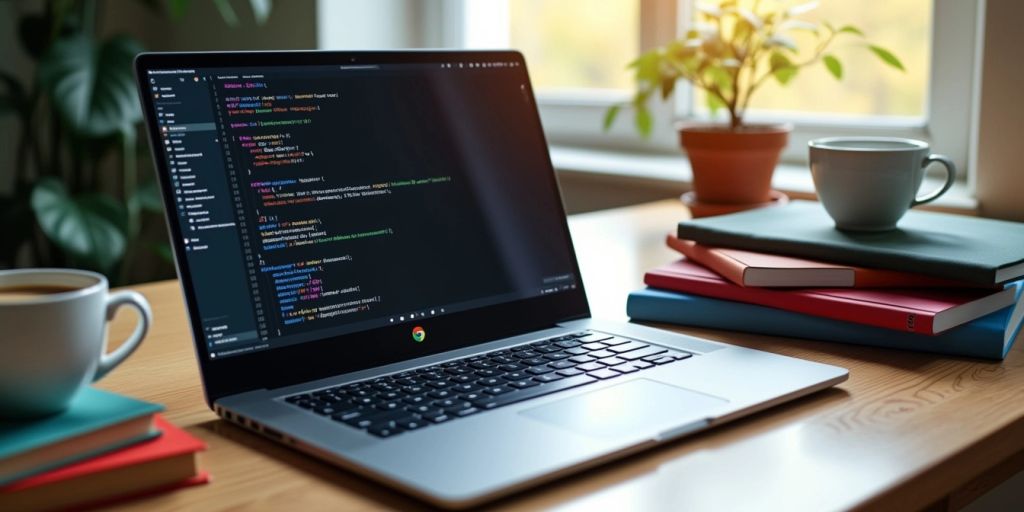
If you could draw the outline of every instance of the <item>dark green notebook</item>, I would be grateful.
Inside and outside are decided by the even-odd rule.
[[[0,420],[0,486],[30,476],[149,439],[160,434],[152,425],[154,414],[162,410],[163,406],[91,388],[85,388],[78,392],[68,409],[56,415],[25,421]]]
[[[986,286],[994,285],[1024,276],[1024,223],[1020,223],[958,215],[911,210],[900,221],[896,230],[876,233],[847,232],[835,229],[833,221],[818,202],[794,201],[784,206],[758,209],[727,215],[690,220],[679,223],[677,236],[703,244],[794,256],[872,268],[913,272]]]

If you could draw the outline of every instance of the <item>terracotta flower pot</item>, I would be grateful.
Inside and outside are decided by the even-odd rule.
[[[791,125],[760,125],[746,126],[736,131],[717,125],[695,125],[682,125],[679,129],[681,143],[689,158],[693,172],[693,189],[697,200],[704,203],[739,204],[765,203],[771,201],[771,179],[780,154],[787,143]]]

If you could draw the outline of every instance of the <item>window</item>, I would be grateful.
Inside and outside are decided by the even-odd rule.
[[[515,0],[508,3],[508,46],[521,50],[527,57],[534,85],[539,91],[549,94],[585,94],[589,91],[610,92],[618,96],[625,94],[633,87],[631,76],[624,66],[639,53],[640,9],[639,0],[561,0],[554,2],[546,0]]]
[[[888,0],[883,8],[867,8],[864,3],[826,0],[809,16],[858,25],[874,42],[889,48],[903,60],[907,73],[887,69],[854,40],[834,46],[847,71],[843,81],[837,83],[822,67],[802,70],[802,76],[785,88],[773,83],[758,92],[747,118],[752,122],[792,122],[795,128],[783,159],[793,162],[806,162],[806,141],[826,135],[894,135],[929,140],[936,151],[950,155],[962,170],[967,168],[971,134],[981,0]],[[446,39],[451,45],[472,48],[515,47],[525,54],[538,95],[543,121],[550,141],[554,144],[654,151],[669,153],[679,152],[674,122],[709,119],[701,93],[681,84],[671,105],[658,104],[655,110],[655,133],[646,141],[635,135],[628,111],[608,134],[600,130],[604,109],[629,98],[633,79],[624,66],[642,50],[660,46],[690,26],[696,17],[693,0],[456,0],[456,6],[447,12],[461,23],[448,23],[462,32]]]
[[[897,55],[905,67],[903,72],[882,64],[861,42],[860,38],[850,35],[838,37],[828,52],[840,58],[845,72],[842,81],[833,78],[822,63],[800,70],[798,79],[784,86],[773,80],[768,80],[753,98],[751,108],[765,115],[780,116],[795,115],[828,117],[860,123],[873,122],[911,126],[923,124],[926,113],[926,95],[931,62],[930,53],[932,0],[891,0],[885,4],[885,8],[867,9],[860,2],[824,1],[814,10],[800,18],[813,22],[832,20],[858,27],[874,41]],[[791,31],[791,35],[801,50],[798,60],[808,59],[817,40],[809,31]],[[702,90],[697,96],[696,107],[703,115],[705,95]]]

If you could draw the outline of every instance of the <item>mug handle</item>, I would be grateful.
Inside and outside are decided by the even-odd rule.
[[[114,352],[107,354],[101,354],[97,369],[93,379],[94,383],[100,379],[125,360],[129,355],[135,351],[148,331],[152,321],[152,315],[149,303],[141,294],[133,291],[120,291],[107,296],[107,321],[112,320],[117,310],[123,305],[133,306],[139,313],[139,320],[133,333]]]
[[[930,154],[922,161],[922,167],[926,167],[933,162],[937,162],[942,163],[946,170],[946,180],[943,186],[937,190],[922,197],[915,197],[911,204],[912,207],[933,201],[949,190],[954,183],[956,178],[956,168],[954,162],[949,158],[943,155],[937,154]]]

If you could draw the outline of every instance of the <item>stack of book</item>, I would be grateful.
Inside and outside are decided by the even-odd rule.
[[[205,448],[203,443],[170,424],[157,414],[162,408],[158,405],[87,387],[78,393],[67,410],[54,416],[28,421],[0,421],[0,510],[54,510],[90,508],[182,487],[206,483],[208,476],[197,467],[196,453]]]
[[[911,211],[902,219],[898,230],[878,233],[839,232],[818,202],[794,201],[788,205],[681,222],[676,235],[668,235],[667,244],[681,254],[681,260],[650,270],[644,277],[648,288],[631,293],[626,310],[633,320],[658,322],[993,359],[1004,359],[1024,321],[1024,224],[940,213]]]

